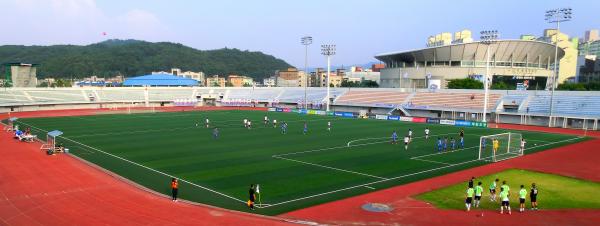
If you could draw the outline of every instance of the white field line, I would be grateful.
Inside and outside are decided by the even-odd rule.
[[[291,161],[304,164],[320,167],[349,173],[365,176],[380,179],[388,179],[386,178],[377,176],[364,173],[362,173],[354,171],[346,170],[338,168],[322,165],[314,163],[307,162],[293,159],[276,156],[273,156],[273,158],[274,158]]]
[[[451,151],[440,152],[429,154],[422,155],[418,156],[411,157],[410,159],[417,159],[430,156],[446,154],[452,153],[460,151],[474,148],[478,148],[480,146],[472,146],[474,147],[469,147],[455,150]]]
[[[368,186],[363,186],[372,190],[376,189],[375,188]]]
[[[408,174],[406,174],[395,177],[384,179],[377,181],[356,185],[344,188],[316,194],[281,202],[269,205],[268,207],[263,207],[266,208],[281,205],[289,203],[303,200],[321,196],[335,193],[348,190],[380,183],[412,176],[435,171],[452,167],[474,162],[482,160],[477,159],[471,160],[459,163],[452,164],[426,170]],[[569,139],[560,141],[552,142],[540,145],[534,147],[538,147],[545,146],[583,138],[581,137],[576,137]],[[532,149],[528,148],[526,149]]]
[[[61,137],[64,139],[80,145],[96,151],[121,160],[126,162],[143,168],[160,174],[169,177],[173,178],[177,178],[179,180],[187,183],[197,187],[214,193],[228,198],[242,203],[247,203],[244,201],[236,198],[223,193],[217,191],[194,183],[160,171],[153,169],[132,161],[126,159],[110,153],[105,152],[96,148],[86,145],[70,139],[66,137]],[[48,131],[35,127],[26,123],[20,122],[18,122],[33,128],[35,128],[42,131],[48,132]]]
[[[448,165],[452,165],[449,163],[441,162],[437,161],[429,160],[414,158],[411,158],[411,160],[423,161],[426,162],[439,164]]]

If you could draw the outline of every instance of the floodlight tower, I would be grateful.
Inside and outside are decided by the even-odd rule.
[[[498,31],[496,30],[487,30],[479,32],[481,35],[480,39],[481,39],[480,43],[487,45],[486,54],[486,73],[484,77],[484,97],[483,116],[482,120],[483,122],[487,122],[487,111],[488,103],[489,89],[490,73],[489,69],[490,61],[490,48],[491,44],[497,42],[498,35]]]
[[[321,45],[322,53],[323,56],[324,54],[327,58],[327,72],[326,77],[327,75],[326,84],[327,88],[326,103],[326,111],[330,111],[330,77],[331,63],[330,59],[332,55],[335,55],[336,45],[334,44],[327,44],[325,45]]]
[[[558,69],[557,71],[558,62],[557,58],[558,52],[558,46],[560,30],[560,22],[564,22],[572,20],[572,8],[559,8],[557,9],[547,10],[545,16],[545,20],[549,23],[556,23],[556,31],[555,38],[556,36],[555,45],[555,54],[552,79],[551,88],[550,110],[549,115],[549,127],[555,126],[554,125],[553,113],[554,109],[554,95],[555,87],[557,86],[556,81],[558,78]]]
[[[308,55],[308,46],[312,44],[312,37],[310,36],[305,36],[301,38],[301,44],[305,46],[305,63],[304,67],[305,71],[305,80],[304,105],[304,109],[307,109],[307,97],[308,77],[309,76],[308,71],[307,61]]]

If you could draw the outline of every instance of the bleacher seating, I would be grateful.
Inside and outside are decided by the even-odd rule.
[[[76,103],[83,102],[88,102],[89,100],[85,95],[85,93],[80,90],[68,90],[58,89],[54,90],[50,89],[42,89],[38,90],[31,90],[25,91],[33,100],[33,101],[42,103],[45,102],[53,103],[78,102]]]
[[[554,95],[554,114],[559,115],[569,115],[573,116],[575,115],[596,117],[600,117],[600,96],[588,96]],[[528,105],[529,111],[530,113],[549,114],[550,110],[551,95],[535,95],[531,100]]]
[[[347,92],[339,98],[334,102],[339,105],[347,104],[348,105],[373,106],[394,106],[402,104],[411,93],[396,92],[392,91],[358,91],[352,90]]]
[[[196,98],[192,96],[194,90],[188,89],[151,89],[149,90],[148,91],[148,97],[149,101],[173,101],[177,99],[192,99]]]
[[[131,102],[135,101],[138,102],[145,101],[145,99],[144,90],[138,89],[99,89],[101,90],[97,90],[98,96],[99,94],[100,101],[113,102]]]
[[[305,97],[305,92],[301,89],[286,89],[281,95],[278,100],[279,102],[288,103],[294,103],[303,102]],[[325,101],[327,94],[326,89],[309,89],[306,93],[307,102],[312,103]],[[344,94],[344,92],[336,89],[330,89],[330,97],[333,98],[340,96]]]
[[[16,105],[25,104],[31,102],[31,101],[23,91],[8,90],[6,89],[4,90],[0,90],[0,105],[5,105],[3,106],[12,105]]]
[[[444,93],[422,92],[418,92],[413,96],[405,106],[405,108],[424,109],[438,108],[443,109],[483,109],[484,99],[484,93]],[[503,96],[499,94],[489,94],[488,105],[488,109],[493,111],[493,109],[496,105],[498,100]]]

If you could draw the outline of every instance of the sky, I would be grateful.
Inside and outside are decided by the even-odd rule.
[[[454,32],[466,29],[472,30],[475,40],[481,30],[499,30],[501,39],[518,39],[521,34],[541,35],[544,29],[555,27],[544,20],[545,10],[570,6],[573,10],[573,20],[560,25],[562,31],[572,36],[582,37],[585,30],[600,28],[600,0],[454,0],[450,1],[436,0],[271,0],[177,0],[0,0],[0,20],[4,24],[0,36],[0,45],[43,45],[66,44],[85,45],[109,39],[135,39],[155,42],[164,41],[180,43],[200,50],[217,49],[226,47],[252,51],[260,51],[272,55],[300,68],[304,67],[304,47],[300,42],[300,37],[308,35],[313,37],[313,44],[309,46],[308,67],[323,67],[327,63],[320,50],[320,44],[337,44],[336,55],[332,57],[332,64],[348,66],[378,61],[372,56],[380,53],[424,48],[428,36],[443,32]]]

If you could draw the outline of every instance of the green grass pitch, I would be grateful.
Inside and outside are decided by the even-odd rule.
[[[58,141],[66,146],[73,154],[160,193],[170,194],[170,176],[175,176],[184,180],[180,185],[180,198],[236,210],[248,211],[244,204],[248,197],[247,192],[250,184],[260,184],[262,206],[255,211],[261,214],[274,215],[310,206],[398,185],[489,163],[477,160],[479,136],[502,133],[506,130],[482,128],[465,128],[465,149],[436,155],[435,142],[436,136],[458,137],[459,128],[452,126],[377,120],[356,119],[288,113],[232,110],[232,111],[184,112],[98,115],[92,116],[20,119],[21,128],[32,127],[39,137],[46,138],[43,131],[60,130],[65,133]],[[555,134],[518,131],[528,140],[532,147],[525,152],[530,153],[583,140],[572,136]],[[279,127],[263,126],[264,115],[279,122],[287,121],[289,125],[288,133],[283,135]],[[407,152],[401,140],[410,127],[414,132],[414,138]],[[204,127],[204,118],[209,118],[212,126],[220,127],[219,139],[213,139],[212,130]],[[397,131],[400,138],[399,144],[389,144],[393,129]],[[242,121],[245,117],[252,120],[254,128],[250,130],[244,128]],[[430,128],[432,137],[427,141],[423,138],[425,126]],[[309,132],[305,136],[302,131],[305,120],[308,124]],[[327,131],[327,120],[332,122],[332,131]]]
[[[596,209],[600,208],[600,196],[597,195],[597,191],[600,191],[600,183],[556,175],[517,169],[512,169],[475,179],[475,184],[480,181],[483,183],[484,191],[480,207],[482,209],[494,209],[499,210],[500,202],[491,202],[489,198],[489,186],[491,182],[497,178],[501,181],[506,180],[510,188],[510,203],[513,211],[518,211],[519,203],[518,194],[521,185],[524,185],[528,192],[526,199],[526,207],[530,208],[529,194],[532,183],[536,183],[538,190],[538,208],[543,209],[585,209],[589,208]],[[466,180],[465,182],[422,194],[417,196],[417,198],[431,203],[440,208],[449,209],[457,209],[464,210],[465,192],[467,185]]]

